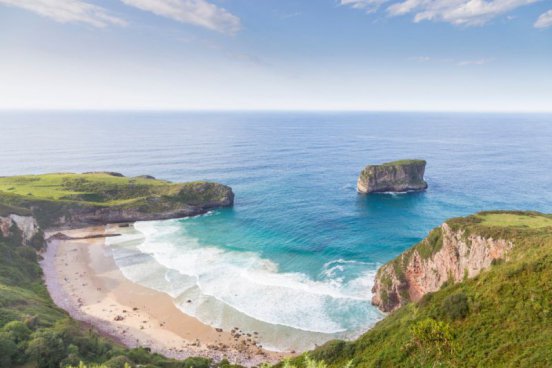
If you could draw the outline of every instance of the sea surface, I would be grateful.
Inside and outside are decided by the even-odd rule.
[[[210,180],[231,185],[236,195],[235,207],[192,218],[138,223],[125,237],[110,240],[115,261],[130,280],[168,293],[181,310],[212,326],[258,332],[265,347],[279,350],[306,349],[334,337],[351,338],[363,332],[384,316],[369,303],[376,268],[417,242],[446,219],[488,209],[525,209],[552,212],[552,115],[409,113],[238,113],[86,112],[1,112],[0,117],[0,175],[105,170],[121,172],[130,176],[148,174],[173,181]],[[356,180],[363,165],[405,158],[420,158],[428,161],[426,173],[429,188],[425,193],[362,195],[356,193]]]

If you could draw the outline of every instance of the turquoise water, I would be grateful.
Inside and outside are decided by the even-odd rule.
[[[485,209],[528,209],[552,212],[552,115],[357,113],[82,113],[0,113],[0,175],[57,171],[113,170],[130,175],[150,174],[174,181],[209,179],[232,185],[237,198],[234,208],[215,211],[205,216],[171,221],[138,223],[133,232],[112,246],[114,257],[128,278],[169,293],[182,310],[211,325],[259,331],[266,346],[278,349],[304,349],[333,337],[353,337],[383,317],[370,303],[372,282],[376,268],[416,242],[445,219]],[[364,165],[404,158],[426,158],[427,193],[361,196],[354,190],[358,173]]]

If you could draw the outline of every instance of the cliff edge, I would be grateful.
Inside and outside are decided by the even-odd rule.
[[[493,264],[508,260],[516,243],[516,239],[524,239],[520,234],[544,227],[552,226],[551,216],[530,212],[512,212],[496,211],[494,212],[483,212],[464,218],[451,219],[431,231],[427,237],[378,270],[373,289],[372,303],[384,312],[391,312],[408,303],[419,301],[425,294],[439,290],[443,285],[456,283],[474,277]]]
[[[357,183],[357,192],[364,193],[398,192],[419,191],[425,190],[428,186],[423,177],[425,172],[426,161],[422,160],[402,160],[376,165],[368,165],[360,173]]]

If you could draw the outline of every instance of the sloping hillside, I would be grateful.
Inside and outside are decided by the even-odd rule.
[[[513,246],[503,258],[498,258],[476,276],[445,282],[439,290],[424,295],[416,302],[407,303],[388,316],[355,342],[332,341],[309,354],[316,360],[323,360],[332,367],[343,367],[351,360],[354,367],[552,367],[552,278],[552,216],[529,212],[484,212],[469,217],[452,219],[446,222],[451,231],[463,233],[465,240],[475,237],[511,242]],[[431,241],[421,243],[404,254],[410,253],[421,247],[426,247],[422,250],[429,260],[440,248],[428,248],[428,244],[437,244]],[[296,362],[300,364],[301,357]]]

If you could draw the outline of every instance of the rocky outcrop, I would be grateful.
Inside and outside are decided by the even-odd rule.
[[[357,190],[361,193],[401,192],[416,191],[421,191],[427,189],[427,184],[424,180],[424,176],[426,161],[422,160],[402,160],[376,165],[367,165],[361,172],[357,182]]]
[[[5,238],[7,238],[15,235],[14,232],[17,232],[21,237],[22,243],[25,245],[30,245],[36,238],[36,237],[41,235],[40,229],[34,217],[30,216],[22,216],[15,214],[11,214],[4,217],[0,217],[0,235]]]
[[[185,183],[178,193],[170,196],[155,196],[147,197],[137,202],[133,202],[129,205],[112,206],[95,206],[76,204],[65,204],[61,203],[54,209],[52,205],[46,208],[39,206],[32,207],[32,212],[40,218],[48,216],[48,228],[71,228],[95,225],[141,221],[160,220],[193,216],[205,213],[211,209],[232,206],[234,202],[234,194],[231,188],[222,184],[206,182]]]
[[[427,238],[392,261],[381,267],[378,271],[373,289],[372,303],[384,312],[390,312],[411,301],[418,301],[427,293],[439,290],[445,282],[458,282],[475,276],[488,267],[495,261],[506,259],[513,246],[511,241],[483,237],[477,234],[468,234],[462,228],[455,231],[445,222],[441,227],[434,229]]]

